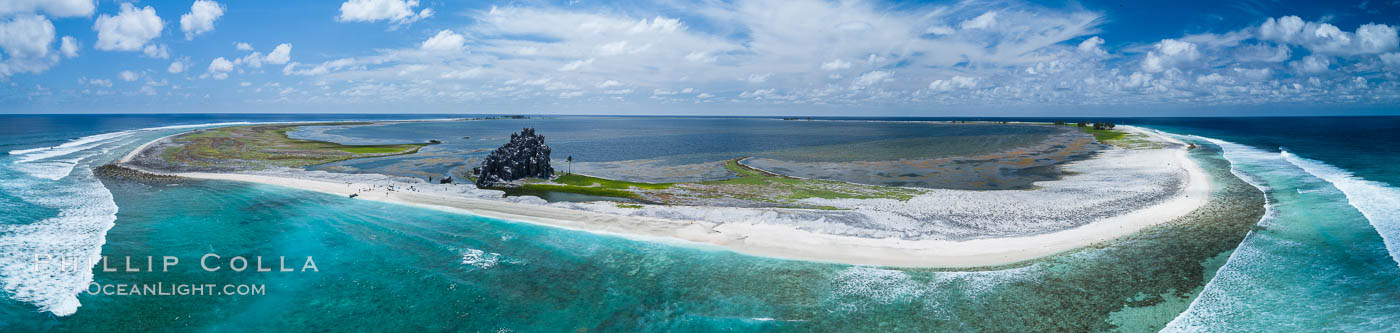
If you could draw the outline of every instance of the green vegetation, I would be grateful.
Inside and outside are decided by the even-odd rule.
[[[619,203],[615,206],[619,208],[638,209],[643,208],[643,206],[638,204],[633,204]]]
[[[1083,132],[1094,136],[1095,140],[1101,143],[1113,145],[1128,148],[1133,148],[1140,145],[1124,145],[1119,142],[1128,137],[1128,133],[1113,129],[1116,125],[1109,123],[1101,123],[1079,122],[1071,125]],[[1056,121],[1052,124],[1059,126],[1072,126],[1063,121]],[[1134,143],[1147,142],[1140,139]],[[1141,135],[1137,135],[1133,137],[1141,137]]]
[[[621,181],[575,174],[567,174],[548,181],[540,179],[528,179],[518,188],[507,192],[522,193],[558,192],[632,199],[641,199],[640,195],[632,190],[636,189],[643,190],[658,190],[668,188],[675,184],[667,183],[649,183]]]
[[[1086,127],[1077,127],[1084,132],[1093,135],[1097,141],[1104,143],[1110,143],[1110,141],[1117,140],[1123,138],[1126,133],[1121,131],[1110,129],[1094,129]]]
[[[163,156],[166,161],[174,164],[194,166],[231,166],[257,168],[273,166],[302,167],[364,157],[393,155],[413,153],[427,144],[371,145],[345,145],[329,142],[293,139],[286,134],[297,127],[322,124],[299,124],[295,125],[259,125],[226,127],[192,132],[171,139],[181,145],[165,150]],[[336,123],[333,125],[356,125],[369,123]]]
[[[353,147],[339,148],[339,150],[357,154],[375,154],[398,153],[403,151],[404,149],[400,147],[394,147]]]
[[[566,185],[603,188],[625,190],[634,187],[644,189],[663,189],[671,187],[674,183],[649,183],[621,181],[583,175],[573,174],[567,174],[559,177],[552,180],[553,182]]]
[[[807,207],[795,201],[810,198],[839,199],[851,198],[858,199],[890,198],[903,201],[908,200],[919,193],[919,191],[905,188],[865,185],[834,181],[798,178],[780,175],[749,167],[739,163],[740,159],[726,161],[725,168],[737,176],[729,179],[696,183],[688,183],[681,185],[686,189],[704,196],[735,198],[789,206]],[[835,209],[834,207],[823,206],[808,208]]]
[[[625,190],[596,187],[590,187],[567,185],[545,184],[524,184],[517,189],[509,192],[525,193],[558,192],[579,194],[596,196],[635,199],[643,199],[636,193]]]
[[[751,201],[770,206],[834,210],[839,208],[828,206],[816,206],[798,202],[803,199],[812,198],[840,199],[845,198],[867,199],[872,198],[889,198],[899,200],[907,200],[918,194],[918,190],[903,188],[866,185],[824,180],[803,179],[774,174],[743,165],[736,159],[725,162],[725,167],[736,176],[725,180],[685,183],[650,183],[622,181],[575,174],[562,175],[551,180],[529,179],[518,187],[502,189],[511,195],[537,195],[549,192],[570,193],[606,197],[621,198],[666,204],[693,204],[719,198]],[[625,204],[619,204],[619,207],[634,208]]]

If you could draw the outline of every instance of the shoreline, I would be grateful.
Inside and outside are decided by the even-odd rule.
[[[835,235],[803,230],[787,225],[752,223],[718,223],[623,215],[543,205],[465,197],[439,193],[388,191],[369,183],[328,181],[294,176],[239,173],[152,173],[197,179],[235,181],[271,185],[343,196],[359,194],[357,198],[540,225],[611,235],[640,240],[723,249],[744,254],[775,258],[846,264],[922,268],[970,268],[1007,265],[1048,256],[1119,238],[1190,213],[1208,202],[1211,185],[1203,169],[1188,157],[1186,148],[1175,148],[1170,156],[1186,170],[1186,188],[1169,200],[1072,228],[1034,235],[964,240],[915,240]],[[1128,127],[1129,129],[1163,140],[1179,142],[1154,131]],[[439,186],[434,184],[416,184],[420,187]]]

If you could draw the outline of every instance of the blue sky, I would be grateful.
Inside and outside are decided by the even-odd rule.
[[[188,1],[4,0],[0,8],[0,113],[301,112],[930,116],[1041,116],[1064,115],[1155,116],[1400,114],[1400,1],[1319,2],[1311,1],[947,1],[913,2],[796,0],[678,1],[538,1],[474,2],[411,0],[291,1]]]

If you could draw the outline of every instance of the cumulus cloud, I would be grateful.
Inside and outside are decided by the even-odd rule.
[[[229,73],[234,69],[234,63],[222,57],[218,57],[211,62],[207,70],[207,75],[217,80],[222,80],[227,78]]]
[[[1230,103],[1300,99],[1310,95],[1337,100],[1356,100],[1354,77],[1366,77],[1366,89],[1396,89],[1389,80],[1400,58],[1386,39],[1388,25],[1367,25],[1350,32],[1277,17],[1265,33],[1262,25],[1242,24],[1233,31],[1117,41],[1111,54],[1100,36],[1103,14],[1074,6],[1053,8],[1016,0],[995,3],[965,2],[909,6],[876,1],[772,0],[739,0],[719,3],[650,3],[622,10],[584,6],[559,6],[529,2],[460,13],[469,18],[465,24],[425,31],[421,37],[397,49],[379,48],[358,54],[284,63],[283,74],[312,76],[324,98],[335,101],[454,100],[533,101],[596,95],[587,101],[618,100],[636,93],[664,103],[683,101],[801,105],[997,104]],[[411,23],[427,1],[345,1],[339,21]],[[239,48],[252,53],[240,58],[228,57],[232,72],[266,63],[271,56]],[[1347,54],[1313,40],[1347,40],[1351,48],[1391,51]],[[349,9],[383,5],[372,15]],[[317,90],[300,90],[296,93],[315,98]],[[470,35],[472,52],[458,52],[465,48]],[[678,12],[689,13],[681,18],[666,15]]]
[[[1393,67],[1400,68],[1400,53],[1387,53],[1379,56],[1379,57],[1385,65],[1391,66]]]
[[[94,0],[6,0],[0,2],[0,17],[15,14],[42,12],[55,17],[63,17],[88,16],[92,14],[95,8]]]
[[[192,40],[194,36],[214,30],[214,22],[224,14],[225,8],[220,4],[214,1],[206,0],[197,0],[192,4],[190,12],[182,15],[180,19],[181,30],[185,33],[186,40]]]
[[[450,30],[440,30],[437,34],[423,42],[420,47],[425,50],[436,51],[455,51],[460,50],[464,47],[465,41],[464,37]]]
[[[1302,46],[1315,53],[1342,55],[1383,53],[1396,49],[1400,39],[1395,28],[1388,25],[1371,23],[1362,25],[1353,32],[1344,31],[1332,24],[1320,22],[1307,22],[1297,16],[1287,16],[1279,18],[1268,18],[1258,29],[1260,39]]]
[[[340,14],[336,19],[343,22],[364,22],[389,21],[398,24],[408,24],[432,16],[434,12],[429,8],[418,10],[414,9],[420,4],[418,0],[350,0],[343,3],[340,7]]]
[[[245,51],[251,51],[255,49],[248,43],[244,42],[243,42],[236,42],[235,45],[236,50]]]
[[[851,67],[851,63],[840,59],[835,59],[821,64],[821,69],[830,71],[835,70],[847,69]]]
[[[576,71],[580,69],[585,68],[591,65],[595,60],[594,58],[588,58],[590,59],[578,60],[565,64],[558,69],[558,71]]]
[[[170,73],[175,74],[184,72],[188,66],[184,60],[178,60],[173,62],[168,66],[167,71]]]
[[[38,15],[27,15],[12,18],[0,23],[0,48],[6,56],[14,58],[42,58],[49,54],[51,45],[55,37],[54,25],[46,18]]]
[[[1155,45],[1153,51],[1149,51],[1147,55],[1141,63],[1142,70],[1151,73],[1155,73],[1182,66],[1187,65],[1201,58],[1201,54],[1196,44],[1172,39],[1164,39]]]
[[[160,35],[165,23],[156,14],[155,10],[149,6],[139,9],[130,3],[122,3],[119,12],[115,17],[105,14],[98,17],[92,29],[98,33],[98,40],[94,46],[97,50],[116,51],[141,51],[147,48],[149,42]],[[156,52],[146,52],[151,54]]]
[[[1331,61],[1330,57],[1319,55],[1309,55],[1297,61],[1290,63],[1290,66],[1300,73],[1307,74],[1313,74],[1325,72],[1328,70],[1331,65]]]
[[[118,77],[125,81],[134,81],[140,78],[140,76],[138,73],[128,70],[119,72]]]
[[[112,81],[104,79],[90,79],[86,77],[80,77],[78,81],[80,84],[87,85],[100,86],[109,88],[113,86]]]
[[[46,17],[39,15],[21,15],[0,21],[0,51],[4,52],[4,57],[0,58],[0,79],[18,73],[38,73],[46,70],[58,62],[58,56],[49,50],[55,38],[55,30],[53,25]]]
[[[973,77],[959,76],[954,76],[946,80],[941,79],[932,81],[928,86],[929,90],[942,92],[951,90],[972,88],[976,86],[978,79]]]
[[[76,38],[69,36],[65,36],[61,38],[60,51],[63,56],[67,58],[72,58],[78,56],[78,52],[79,46]]]
[[[264,60],[268,63],[273,64],[277,64],[279,65],[288,63],[290,60],[290,53],[292,49],[292,44],[288,43],[283,43],[276,46],[267,56]]]
[[[887,71],[871,71],[860,75],[852,84],[853,89],[861,89],[885,82],[892,81],[893,72]]]
[[[149,44],[142,48],[142,53],[148,57],[154,58],[165,59],[169,58],[169,52],[168,47],[162,44]]]
[[[1077,50],[1082,53],[1101,57],[1107,55],[1107,52],[1101,47],[1106,41],[1098,36],[1094,36],[1081,42],[1077,47]]]

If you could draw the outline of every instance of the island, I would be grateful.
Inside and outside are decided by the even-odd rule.
[[[600,174],[558,172],[543,135],[528,128],[513,134],[475,166],[471,174],[439,175],[439,179],[468,176],[471,182],[447,182],[399,175],[311,170],[307,167],[361,159],[378,160],[420,155],[428,144],[409,143],[355,145],[296,138],[288,132],[310,126],[372,127],[382,123],[266,124],[211,128],[164,137],[146,144],[119,160],[115,166],[157,176],[239,181],[298,188],[362,200],[373,200],[683,245],[720,248],[753,255],[826,262],[906,267],[965,268],[1014,264],[1109,241],[1183,216],[1207,204],[1211,186],[1204,171],[1187,156],[1190,145],[1157,131],[1130,126],[1029,123],[1014,124],[963,122],[938,126],[1022,126],[1051,133],[1006,151],[886,160],[822,161],[746,156],[696,164],[719,176],[696,180],[651,182],[612,176],[633,169],[588,168]],[[551,200],[551,195],[581,195],[585,200]],[[921,174],[867,170],[919,170]]]

